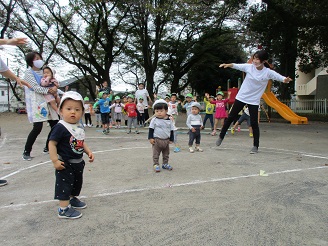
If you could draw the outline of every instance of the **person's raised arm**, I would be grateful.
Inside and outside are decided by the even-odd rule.
[[[10,39],[0,39],[0,45],[23,45],[27,43],[27,38],[14,38]]]
[[[289,77],[286,77],[283,82],[284,83],[288,83],[293,80]]]
[[[219,67],[222,68],[232,68],[233,66],[233,64],[231,63],[227,64],[223,63],[224,64],[220,64]]]

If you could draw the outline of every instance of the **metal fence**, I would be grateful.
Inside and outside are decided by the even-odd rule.
[[[328,110],[327,99],[312,99],[310,100],[282,100],[281,102],[285,104],[289,107],[296,113],[309,113],[318,114],[327,115]]]
[[[6,101],[0,101],[0,113],[3,112],[9,111],[8,110],[8,102]]]

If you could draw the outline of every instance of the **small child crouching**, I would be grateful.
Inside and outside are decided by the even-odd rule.
[[[199,113],[201,108],[200,104],[194,101],[191,105],[191,112],[188,116],[186,123],[186,124],[190,130],[189,131],[189,149],[190,153],[194,153],[196,149],[196,151],[202,152],[203,150],[199,147],[201,138],[201,135],[200,130],[204,128],[201,116]],[[195,150],[192,147],[193,145],[194,139],[196,143],[196,144]]]
[[[159,98],[153,105],[154,113],[156,117],[151,120],[149,127],[149,132],[148,139],[152,145],[153,153],[153,165],[155,173],[161,171],[159,163],[159,159],[160,153],[162,153],[163,163],[161,168],[168,170],[174,169],[168,164],[169,160],[169,155],[170,151],[169,144],[173,142],[174,138],[173,132],[174,128],[173,122],[171,120],[168,115],[168,106],[165,100]]]
[[[80,126],[79,122],[83,115],[84,109],[84,105],[82,97],[78,92],[70,91],[64,94],[59,105],[59,112],[62,119],[52,128],[49,140],[49,154],[55,168],[56,183],[55,188],[55,196],[54,198],[59,200],[58,218],[75,219],[82,217],[82,213],[76,210],[86,208],[86,204],[78,199],[82,186],[83,180],[83,172],[85,163],[82,157],[84,152],[89,156],[89,162],[94,162],[94,156],[84,140],[85,136],[84,129]]]

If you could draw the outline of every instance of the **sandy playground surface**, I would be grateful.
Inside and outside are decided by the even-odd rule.
[[[42,132],[35,144],[31,154],[34,158],[29,162],[22,160],[22,154],[26,138],[31,128],[26,116],[13,113],[1,113],[0,118],[0,125],[2,132],[0,140],[0,179],[7,179],[9,184],[0,188],[0,245],[260,245],[328,245],[328,191],[327,187],[328,161],[328,124],[311,122],[307,125],[291,125],[287,123],[260,123],[261,134],[259,154],[249,155],[252,144],[244,123],[242,132],[237,132],[234,136],[229,133],[220,147],[215,146],[216,137],[210,137],[208,129],[202,132],[202,143],[203,153],[188,153],[187,148],[188,139],[183,115],[178,122],[179,130],[178,138],[183,152],[177,153],[171,152],[170,164],[175,168],[172,172],[164,170],[156,174],[152,168],[152,150],[147,138],[148,129],[141,129],[141,134],[126,134],[124,129],[112,129],[109,135],[104,137],[98,128],[86,128],[87,142],[95,154],[95,162],[86,166],[81,197],[89,206],[83,211],[83,217],[77,220],[62,220],[57,218],[57,201],[53,201],[54,183],[54,169],[48,155],[42,152],[49,129],[45,124]],[[259,176],[260,170],[266,171],[267,176]]]

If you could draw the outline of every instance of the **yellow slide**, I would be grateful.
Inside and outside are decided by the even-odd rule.
[[[266,104],[273,108],[286,120],[291,122],[291,124],[308,124],[308,119],[305,117],[303,117],[299,116],[292,111],[287,105],[279,101],[271,91],[267,90],[266,91],[262,96],[263,99],[265,100]]]

